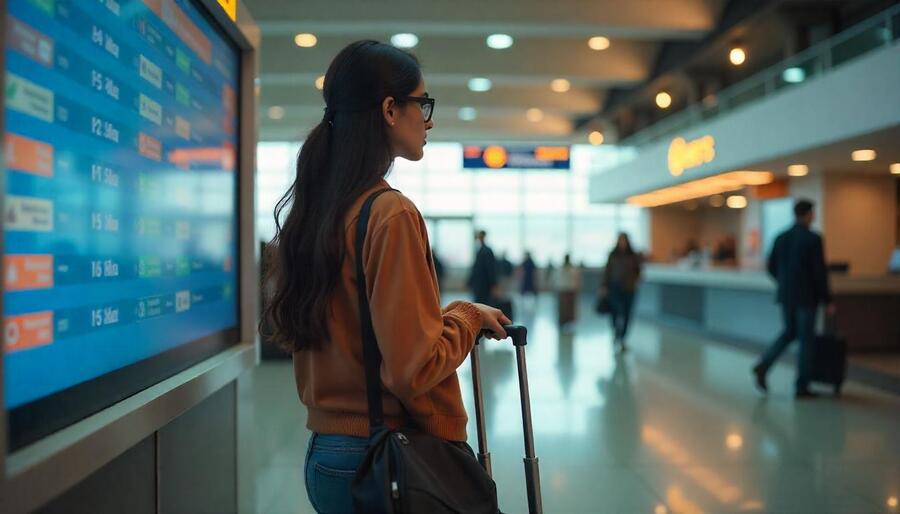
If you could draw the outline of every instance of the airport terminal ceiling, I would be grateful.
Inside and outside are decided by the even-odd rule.
[[[814,42],[820,24],[849,23],[880,1],[716,0],[505,0],[479,1],[345,0],[339,1],[247,0],[247,6],[259,22],[264,46],[260,66],[260,135],[262,140],[298,141],[321,117],[323,102],[315,81],[323,75],[329,61],[347,42],[368,37],[388,42],[395,34],[414,34],[418,43],[411,49],[423,62],[429,93],[438,100],[432,140],[470,142],[499,141],[587,143],[591,131],[603,132],[607,142],[614,142],[640,127],[673,113],[688,103],[702,100],[710,87],[724,87],[762,67]],[[739,70],[728,63],[728,49],[735,44],[747,48],[748,60]],[[672,88],[673,106],[662,113],[652,102],[660,87]],[[489,49],[485,39],[495,33],[513,37],[509,48]],[[469,83],[472,78],[490,79],[489,91],[472,91]],[[313,47],[299,47],[294,36],[310,33],[317,37]],[[624,121],[613,115],[624,106],[627,112]],[[784,49],[787,42],[794,41],[796,50]]]
[[[428,92],[437,99],[436,129],[430,138],[445,141],[530,141],[587,143],[587,132],[574,132],[577,121],[601,111],[609,88],[638,85],[651,75],[661,42],[671,40],[694,41],[702,39],[715,25],[725,0],[568,0],[416,1],[338,1],[248,0],[246,4],[258,22],[263,36],[260,75],[261,140],[299,140],[322,115],[323,102],[315,80],[324,73],[330,59],[348,42],[366,37],[386,41],[396,33],[413,33],[420,39],[412,50],[424,64]],[[509,49],[490,49],[484,39],[494,33],[511,35],[514,41]],[[467,82],[476,76],[490,79],[493,87],[487,92],[470,92]],[[313,48],[299,48],[293,40],[298,33],[314,33],[319,40]],[[587,41],[594,36],[607,38],[608,48],[592,51]],[[565,79],[564,92],[555,92],[550,88],[555,79]],[[527,117],[527,109],[540,109],[540,117],[532,113],[532,121]],[[266,116],[270,107],[277,107],[276,119]]]

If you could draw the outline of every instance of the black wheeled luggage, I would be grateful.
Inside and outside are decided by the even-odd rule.
[[[826,321],[826,329],[824,333],[816,337],[812,351],[812,381],[832,385],[835,395],[839,395],[846,376],[847,364],[847,340],[837,332],[835,316],[831,316]]]
[[[538,459],[535,454],[533,431],[525,354],[525,347],[527,343],[527,328],[518,324],[503,327],[515,347],[516,354],[525,450],[524,463],[529,514],[543,514]],[[471,353],[472,373],[478,443],[478,459],[488,474],[492,475],[491,459],[488,447],[484,416],[484,405],[480,374],[480,363],[478,351],[481,340],[479,336]]]

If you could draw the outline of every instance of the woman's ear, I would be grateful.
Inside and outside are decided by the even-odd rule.
[[[395,125],[397,119],[398,113],[398,107],[396,103],[394,98],[389,96],[384,99],[382,105],[383,116],[386,124],[392,127]]]

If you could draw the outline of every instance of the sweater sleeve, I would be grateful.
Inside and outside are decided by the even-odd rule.
[[[417,213],[406,210],[391,217],[368,237],[368,253],[365,257],[366,275],[373,326],[383,360],[381,373],[384,386],[404,403],[425,393],[454,373],[464,361],[471,350],[480,325],[480,313],[472,304],[457,301],[442,312],[438,290],[427,260],[427,245],[424,227]]]

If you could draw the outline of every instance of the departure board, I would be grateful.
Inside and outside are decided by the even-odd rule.
[[[85,415],[192,364],[172,357],[174,349],[205,341],[227,339],[237,328],[237,153],[239,52],[198,5],[186,0],[17,0],[6,3],[4,138],[5,177],[4,218],[4,393],[6,409],[13,410],[37,402],[122,370],[142,370],[142,376],[89,389],[91,408],[72,410],[73,396],[64,403],[72,418]],[[161,355],[168,355],[167,365],[141,366]],[[34,416],[19,416],[25,425],[35,425]],[[96,396],[108,397],[102,406]]]

